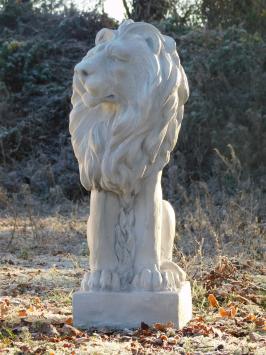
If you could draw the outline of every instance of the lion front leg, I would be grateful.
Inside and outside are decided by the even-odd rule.
[[[161,176],[161,172],[155,176],[150,177],[144,181],[141,189],[135,199],[135,226],[136,250],[134,266],[134,273],[135,275],[132,284],[133,288],[137,289],[141,289],[149,291],[154,290],[161,290],[163,286],[163,277],[160,271],[161,238],[162,203]]]
[[[90,205],[90,215],[87,227],[87,237],[90,254],[90,274],[84,277],[83,288],[90,290],[111,290],[115,291],[120,289],[120,283],[119,278],[116,272],[117,264],[117,259],[114,248],[114,235],[113,231],[117,220],[120,208],[118,197],[113,192],[99,191],[94,190],[91,192]]]
[[[165,280],[166,288],[173,290],[173,291],[177,289],[180,285],[186,278],[186,274],[176,263],[172,261],[173,248],[174,244],[175,232],[175,213],[173,208],[168,201],[162,200],[162,218],[161,241],[161,262],[160,269],[163,275]]]

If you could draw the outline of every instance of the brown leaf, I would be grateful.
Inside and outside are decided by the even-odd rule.
[[[173,328],[174,326],[173,322],[170,321],[166,323],[156,323],[153,325],[155,329],[159,330],[160,331],[164,331],[169,328]]]
[[[74,318],[70,317],[65,320],[65,324],[72,325],[73,325],[73,319]]]
[[[65,323],[62,329],[63,333],[64,333],[70,336],[74,335],[75,336],[81,336],[83,333],[76,328],[70,325],[66,324]]]
[[[168,337],[167,336],[163,334],[163,335],[160,336],[160,339],[164,341],[167,341],[168,339]]]
[[[176,345],[178,341],[177,340],[177,339],[173,337],[169,337],[167,341],[168,341],[168,344],[175,345]]]
[[[264,318],[258,318],[255,320],[255,324],[259,327],[265,327],[266,326],[266,322]]]
[[[37,296],[35,297],[34,297],[33,301],[35,305],[38,304],[42,303],[41,302],[41,299]]]
[[[219,309],[219,313],[221,317],[229,317],[229,314],[225,308],[221,307]]]
[[[24,309],[20,310],[19,309],[18,316],[22,318],[27,317],[27,315],[28,315],[26,310]]]
[[[234,306],[231,302],[229,310],[222,307],[219,308],[219,313],[221,317],[223,317],[234,318],[236,315],[238,310],[236,306]]]
[[[233,318],[236,316],[238,310],[237,307],[233,306],[231,306],[230,311],[230,317]]]
[[[8,307],[10,304],[10,302],[7,298],[2,301],[5,302],[5,303]]]
[[[254,321],[258,318],[253,314],[250,314],[243,319],[245,321],[252,322],[256,322]]]
[[[0,305],[0,319],[4,319],[4,317],[8,311],[8,304],[7,306],[6,302],[1,302]]]
[[[198,316],[194,318],[193,321],[194,322],[205,322],[205,320],[202,316]]]
[[[69,348],[73,346],[74,345],[70,343],[67,343],[63,344],[64,349],[65,348]]]
[[[154,326],[154,328],[161,331],[165,330],[165,328],[163,324],[161,323],[155,323]]]
[[[30,306],[27,310],[29,312],[34,312],[35,308],[35,306],[31,305]]]
[[[208,300],[211,306],[214,307],[218,308],[219,306],[219,304],[216,298],[213,294],[209,294],[208,296]]]
[[[20,350],[22,350],[23,353],[29,353],[30,349],[31,348],[27,345],[24,344],[19,346]]]

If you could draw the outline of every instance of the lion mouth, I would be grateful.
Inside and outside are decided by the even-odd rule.
[[[83,96],[83,101],[86,106],[93,107],[103,103],[109,102],[107,103],[115,103],[116,101],[116,96],[113,94],[108,95],[104,96],[98,97],[93,96],[87,93],[86,92]]]
[[[111,94],[106,96],[103,98],[103,101],[112,102],[116,101],[115,100],[115,95]]]

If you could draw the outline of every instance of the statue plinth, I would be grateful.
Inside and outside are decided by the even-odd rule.
[[[78,291],[73,294],[73,312],[74,326],[78,328],[85,329],[92,327],[109,327],[117,329],[132,328],[136,328],[140,326],[141,322],[151,325],[157,322],[165,323],[171,321],[179,329],[186,325],[187,322],[191,320],[192,316],[192,304],[190,283],[186,281],[182,283],[181,287],[175,292],[143,292],[139,291],[129,292],[114,292]]]

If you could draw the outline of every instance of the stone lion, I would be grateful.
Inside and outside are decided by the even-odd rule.
[[[139,290],[154,291],[175,290],[185,278],[185,272],[172,261],[172,254],[175,231],[175,217],[173,209],[169,203],[162,198],[161,180],[162,170],[169,161],[170,153],[176,144],[183,116],[184,105],[188,98],[189,92],[187,79],[176,51],[175,41],[171,38],[163,35],[152,25],[128,20],[120,25],[118,30],[102,29],[96,36],[96,44],[75,68],[73,83],[72,110],[70,117],[70,130],[74,152],[79,164],[81,182],[86,189],[91,191],[90,206],[87,234],[90,253],[90,272],[85,275],[81,286],[86,290],[99,290],[122,291]]]

